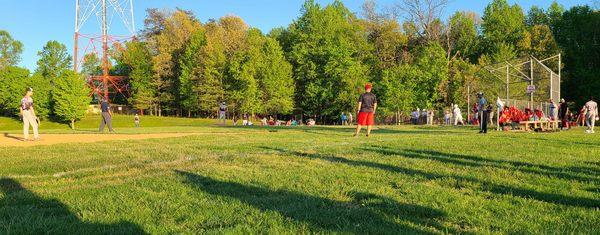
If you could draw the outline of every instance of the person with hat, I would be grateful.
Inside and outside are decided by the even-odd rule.
[[[569,113],[568,105],[565,100],[564,98],[560,100],[559,107],[558,115],[561,122],[561,130],[565,129],[569,129],[569,128],[568,111]]]
[[[592,134],[596,132],[594,132],[595,123],[598,119],[598,108],[597,104],[594,100],[594,97],[591,97],[590,101],[587,102],[584,107],[585,107],[585,114],[586,124],[587,128],[586,133]]]
[[[101,110],[101,122],[99,128],[99,132],[103,132],[104,130],[105,125],[108,126],[109,130],[110,133],[114,133],[114,130],[112,126],[112,114],[110,105],[105,97],[102,97],[100,106]]]
[[[226,124],[226,119],[227,107],[226,102],[221,102],[221,104],[219,106],[219,120],[221,120],[223,126],[224,125]]]
[[[482,123],[483,121],[487,121],[488,120],[484,120],[484,115],[487,103],[487,101],[484,96],[483,92],[479,92],[477,95],[478,100],[477,107],[478,112],[478,116],[480,131],[479,133],[484,133],[484,127]]]
[[[29,141],[29,126],[31,126],[33,130],[34,136],[34,141],[39,141],[39,134],[38,130],[39,124],[39,120],[36,116],[34,108],[34,102],[32,97],[33,93],[33,88],[27,88],[25,95],[21,100],[20,113],[22,117],[23,123],[23,132],[24,136],[23,141]]]
[[[464,123],[461,111],[458,104],[455,104],[453,110],[454,122],[454,126],[457,126],[458,124],[459,123],[464,126]]]
[[[360,97],[358,103],[358,123],[356,131],[354,136],[358,136],[363,126],[367,126],[367,137],[369,137],[373,126],[375,121],[374,122],[374,117],[377,107],[377,99],[375,95],[371,92],[372,86],[369,82],[365,86],[365,92]]]

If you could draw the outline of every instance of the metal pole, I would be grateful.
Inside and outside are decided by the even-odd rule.
[[[467,96],[467,101],[468,103],[467,112],[468,113],[467,120],[468,118],[467,122],[468,124],[470,117],[470,106],[471,108],[470,103],[470,83],[467,87],[468,91],[466,92],[468,93]]]
[[[506,93],[507,105],[509,105],[509,81],[510,83],[509,78],[510,74],[509,73],[509,67],[507,64],[506,69]]]
[[[102,61],[103,65],[103,80],[102,78],[104,93],[104,97],[107,101],[109,97],[108,92],[108,78],[109,74],[108,55],[108,50],[107,17],[107,11],[106,0],[102,0],[102,40],[103,46],[102,44],[103,52],[103,57]]]
[[[562,57],[560,53],[558,55],[558,80],[558,97],[560,100],[561,96],[561,89],[560,84],[562,79],[561,74]]]
[[[79,71],[78,70],[78,41],[79,21],[79,15],[80,7],[79,0],[76,0],[75,3],[75,23],[74,38],[74,42],[73,61],[73,67],[75,72]]]
[[[135,36],[135,31],[136,33],[135,26],[134,11],[133,4],[133,0],[130,0],[130,4],[131,18],[132,32],[132,36]]]
[[[534,80],[533,63],[533,58],[530,58],[530,85],[533,86],[534,84]],[[534,92],[533,90],[530,94],[530,103],[529,107],[531,110],[534,100]]]

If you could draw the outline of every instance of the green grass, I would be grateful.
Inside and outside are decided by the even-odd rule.
[[[585,135],[581,129],[552,134],[512,133],[493,133],[483,136],[468,128],[387,127],[376,130],[371,138],[351,138],[351,128],[318,127],[310,128],[213,127],[210,120],[169,119],[164,121],[179,126],[159,127],[160,120],[151,128],[116,130],[122,133],[172,132],[188,131],[208,134],[176,138],[121,141],[29,147],[0,147],[0,176],[0,233],[18,234],[27,233],[128,233],[272,233],[276,234],[319,233],[392,234],[405,233],[550,233],[599,234],[600,228],[600,135]],[[94,120],[84,120],[80,126],[95,128]],[[118,117],[117,126],[125,125],[126,117]]]

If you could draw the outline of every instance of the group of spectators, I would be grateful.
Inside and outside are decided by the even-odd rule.
[[[581,109],[577,115],[569,110],[567,102],[562,98],[558,106],[553,100],[549,100],[549,112],[547,116],[541,108],[537,108],[532,110],[529,107],[522,110],[515,107],[508,107],[506,106],[502,107],[502,112],[500,112],[499,123],[504,130],[508,130],[509,127],[515,129],[521,122],[528,121],[557,121],[561,130],[568,129],[573,126],[587,126],[586,133],[594,133],[595,120],[598,120],[598,112],[597,103],[591,98]]]

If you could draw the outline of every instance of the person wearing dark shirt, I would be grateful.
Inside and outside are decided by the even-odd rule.
[[[564,99],[562,99],[560,100],[558,116],[561,121],[561,126],[560,124],[561,129],[569,129],[568,112],[568,105]]]
[[[483,120],[488,121],[488,119],[486,119],[485,120],[484,115],[486,111],[487,100],[485,98],[483,92],[479,92],[477,95],[478,101],[477,105],[478,113],[477,113],[479,121],[479,125],[480,129],[479,133],[483,133],[488,131],[484,131],[483,123]]]
[[[374,117],[377,107],[377,99],[375,95],[371,93],[372,85],[368,83],[365,86],[365,93],[360,96],[358,103],[358,123],[356,131],[354,136],[358,136],[363,126],[367,126],[367,137],[369,137],[374,123]]]
[[[107,125],[111,133],[115,133],[114,132],[112,125],[112,113],[110,109],[110,106],[106,98],[102,98],[101,105],[100,103],[101,109],[101,121],[99,129],[99,133],[104,131],[104,126]]]
[[[486,106],[488,107],[484,107],[484,108],[482,111],[481,128],[481,129],[480,133],[487,134],[488,126],[489,121],[491,112],[493,111],[493,107],[490,105]]]

